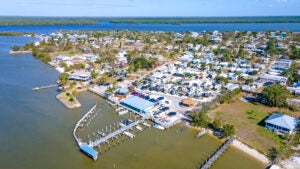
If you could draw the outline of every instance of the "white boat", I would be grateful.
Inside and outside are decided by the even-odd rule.
[[[141,131],[143,131],[143,128],[141,126],[137,125],[136,128],[137,129]]]
[[[118,124],[122,127],[125,127],[126,125],[122,123],[120,123]]]
[[[151,125],[145,122],[143,122],[143,125],[147,127],[151,127]]]
[[[100,136],[105,137],[106,135],[104,132],[100,131],[97,132]]]
[[[129,110],[124,109],[122,111],[121,109],[118,113],[118,115],[123,115],[129,112],[127,111]]]
[[[153,127],[157,129],[164,130],[166,129],[162,126],[158,124],[155,124]]]
[[[125,130],[124,135],[125,135],[132,139],[136,136],[135,135],[129,132],[126,132]]]

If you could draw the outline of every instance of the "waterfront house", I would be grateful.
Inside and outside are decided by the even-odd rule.
[[[80,81],[86,82],[92,80],[91,75],[90,77],[90,73],[86,72],[75,72],[71,74],[70,73],[69,80]]]
[[[266,129],[276,131],[285,134],[292,134],[295,130],[299,122],[299,120],[295,118],[284,114],[275,113],[273,114],[265,120],[265,127]]]
[[[225,87],[226,90],[231,91],[232,91],[239,88],[239,85],[238,84],[228,83]]]

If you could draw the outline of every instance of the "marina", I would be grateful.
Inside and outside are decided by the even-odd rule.
[[[143,168],[147,169],[156,168],[172,168],[176,169],[187,168],[192,168],[199,162],[203,162],[198,157],[203,157],[212,152],[220,143],[209,136],[204,135],[196,142],[193,138],[197,133],[190,129],[183,129],[179,126],[168,129],[168,132],[162,132],[158,130],[145,130],[137,137],[133,141],[125,142],[116,148],[111,149],[99,158],[95,164],[90,164],[89,159],[76,152],[76,147],[74,150],[73,138],[65,135],[69,135],[77,121],[93,104],[96,100],[101,102],[101,110],[105,113],[99,117],[103,118],[97,123],[111,123],[120,120],[114,116],[115,112],[107,106],[105,101],[86,92],[79,94],[78,98],[84,107],[71,111],[66,109],[55,100],[51,99],[55,96],[56,92],[51,90],[47,90],[33,94],[30,89],[34,86],[38,85],[40,81],[51,84],[57,77],[57,73],[33,58],[26,55],[21,55],[18,57],[7,57],[4,53],[8,49],[4,49],[1,65],[3,75],[0,79],[8,75],[16,78],[7,78],[10,85],[6,84],[3,79],[2,87],[3,91],[1,100],[3,112],[0,119],[3,127],[1,133],[9,133],[7,138],[1,140],[1,144],[9,145],[2,150],[9,153],[1,155],[1,161],[0,168],[29,168],[31,169],[48,167],[51,168],[59,168],[63,165],[67,168],[81,169],[88,168],[113,168],[115,163],[116,168],[132,169]],[[243,159],[234,163],[227,162],[236,159],[242,154],[239,150],[229,154],[223,153],[226,160],[222,160],[222,166],[226,164],[230,168],[245,168],[249,169],[254,168],[263,168],[263,165],[246,155],[242,155]],[[81,121],[85,123],[78,124],[78,130],[84,130],[93,125],[89,120],[96,116],[94,115],[98,112]],[[16,147],[22,153],[12,154],[8,147]],[[26,100],[22,99],[11,99],[12,93],[19,98],[26,95]],[[178,160],[174,160],[174,154],[178,154],[178,158],[183,159],[184,162],[178,162]],[[31,154],[39,154],[40,159],[36,161]],[[22,129],[13,126],[14,123],[22,124]],[[17,108],[11,109],[11,103],[20,105]],[[140,126],[150,127],[150,124],[143,122]],[[34,141],[35,147],[30,149],[26,145],[32,144]],[[15,139],[21,141],[25,144],[16,144]],[[103,126],[97,124],[95,132]],[[34,74],[33,79],[29,78],[27,74]],[[251,162],[252,165],[244,165],[244,162]],[[55,154],[53,158],[49,158],[49,154]],[[77,141],[82,141],[81,136],[79,136]],[[160,161],[163,157],[168,162]],[[10,46],[16,43],[17,37]],[[14,154],[14,159],[8,158]],[[44,77],[45,72],[50,76]],[[176,130],[183,131],[177,134]],[[40,139],[31,139],[39,136]],[[65,153],[56,153],[61,150]],[[20,84],[25,87],[17,87]],[[15,163],[15,159],[21,162]],[[121,133],[119,138],[124,137]],[[156,154],[155,158],[152,154]],[[130,159],[138,159],[133,161]],[[9,74],[6,72],[13,72]]]

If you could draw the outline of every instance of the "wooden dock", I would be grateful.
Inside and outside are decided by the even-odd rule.
[[[212,154],[199,168],[200,169],[209,169],[211,166],[222,154],[232,143],[236,138],[237,137],[232,137],[226,141],[214,152]]]
[[[83,125],[81,124],[83,120],[91,114],[95,112],[97,106],[95,104],[81,119],[77,122],[73,130],[73,136],[75,140],[79,147],[82,143],[81,140],[78,138],[76,134],[78,127],[82,127]]]
[[[53,85],[49,85],[38,87],[33,88],[33,89],[31,90],[36,91],[49,88],[56,87],[59,85],[55,84]]]

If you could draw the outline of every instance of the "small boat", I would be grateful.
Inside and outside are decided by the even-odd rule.
[[[147,127],[151,127],[151,125],[145,122],[143,122],[143,125]]]
[[[125,135],[132,139],[136,136],[135,135],[129,132],[126,132],[125,130],[124,135]]]
[[[137,129],[140,131],[143,131],[143,128],[141,126],[137,125],[136,128]]]
[[[124,127],[130,125],[132,122],[133,124],[133,121],[129,119],[127,120],[125,120],[120,123],[119,122],[120,126]]]
[[[155,124],[153,127],[157,129],[164,130],[166,129],[162,126],[158,124]]]
[[[40,89],[39,87],[36,87],[31,90],[36,91]]]
[[[100,131],[97,132],[100,136],[105,137],[106,135],[104,132]]]
[[[122,111],[121,109],[118,113],[118,115],[123,115],[129,112],[127,111],[129,110],[124,109]]]

